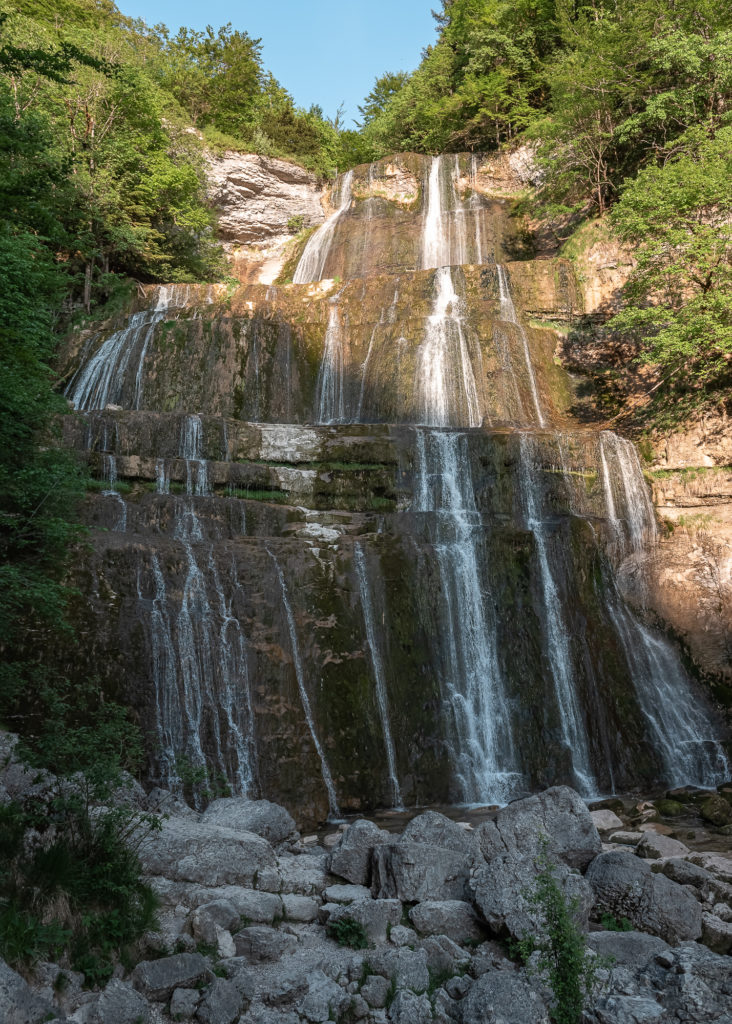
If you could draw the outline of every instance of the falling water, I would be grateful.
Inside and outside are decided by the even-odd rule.
[[[170,485],[169,472],[166,460],[163,458],[156,459],[156,492],[159,494],[166,494],[170,493]]]
[[[399,285],[397,284],[392,302],[386,311],[382,310],[378,324],[373,327],[366,356],[362,367],[361,378],[361,384],[356,419],[357,424],[362,422],[363,407],[366,387],[375,339],[379,327],[385,324],[390,324],[395,322],[396,318],[396,313],[399,296]]]
[[[483,246],[481,220],[481,203],[479,194],[477,190],[477,183],[479,164],[479,159],[474,153],[471,157],[471,178],[472,192],[469,205],[473,215],[475,231],[475,257],[474,262],[477,264],[483,264]]]
[[[538,479],[533,439],[525,434],[520,434],[520,481],[527,526],[534,536],[539,563],[548,655],[552,671],[564,745],[571,753],[577,789],[584,796],[590,796],[599,792],[592,768],[586,731],[575,680],[569,638],[560,597],[550,564],[545,525],[540,513],[541,495]]]
[[[664,765],[667,783],[673,786],[690,784],[705,787],[715,787],[729,778],[732,768],[721,745],[714,737],[715,730],[707,713],[692,691],[677,654],[665,638],[638,622],[615,592],[608,601],[608,609],[625,651],[632,683],[656,750]]]
[[[180,456],[186,460],[186,494],[203,496],[209,494],[208,483],[208,469],[207,462],[202,456],[203,434],[202,422],[199,415],[194,414],[184,416],[181,427]],[[196,471],[194,480],[193,467]]]
[[[436,529],[435,549],[440,573],[444,618],[442,624],[447,650],[443,682],[445,700],[453,733],[453,757],[465,802],[507,802],[522,780],[516,764],[509,702],[498,660],[496,625],[483,600],[477,535],[482,531],[481,517],[476,508],[466,437],[453,431],[417,431],[417,511],[435,513]]]
[[[293,277],[293,283],[299,284],[317,281],[321,279],[338,221],[350,206],[352,195],[351,191],[353,176],[352,169],[339,179],[338,205],[334,212],[314,233],[309,239],[301,256]]]
[[[432,312],[428,319],[424,338],[418,351],[416,389],[420,422],[429,425],[443,425],[478,426],[481,422],[481,412],[475,376],[461,317],[461,301],[455,289],[451,268],[446,266],[437,270],[435,277],[436,296]]]
[[[330,300],[329,316],[317,385],[317,422],[322,424],[345,423],[344,366],[341,320],[337,303],[338,295]]]
[[[159,288],[155,307],[133,314],[126,327],[110,336],[89,360],[83,362],[69,384],[66,393],[77,410],[86,411],[102,409],[109,404],[119,404],[122,396],[126,372],[134,351],[141,345],[139,360],[135,378],[135,394],[133,407],[139,410],[142,394],[142,379],[143,365],[149,343],[157,324],[165,318],[171,296],[167,288]]]
[[[497,265],[497,269],[499,285],[500,311],[503,320],[516,326],[522,341],[523,349],[533,401],[536,413],[538,425],[543,428],[546,424],[541,408],[533,365],[531,359],[527,334],[518,316],[511,296],[509,280],[506,270],[502,265]]]
[[[152,670],[156,707],[156,730],[159,750],[161,781],[163,785],[179,789],[180,782],[177,769],[177,761],[184,746],[184,716],[179,697],[177,674],[178,656],[174,645],[168,609],[165,581],[157,555],[154,551],[151,558],[155,591],[149,617],[151,633]],[[142,594],[138,570],[138,599],[142,602]],[[193,746],[200,753],[200,746],[193,737]],[[205,764],[204,760],[199,760],[197,766]]]
[[[623,554],[629,551],[639,552],[657,539],[657,526],[653,507],[635,447],[632,443],[608,431],[600,433],[599,450],[607,517],[612,533]],[[622,514],[618,515],[618,507],[622,508]]]
[[[339,819],[340,815],[334,783],[329,769],[324,751],[317,734],[309,698],[305,684],[304,675],[294,617],[289,599],[288,591],[282,570],[276,557],[271,551],[267,549],[277,572],[289,633],[296,678],[304,713],[313,744],[320,759],[321,771],[328,797],[330,817]]]
[[[357,542],[354,546],[354,561],[357,573],[362,607],[370,655],[376,686],[376,693],[384,740],[391,791],[392,806],[399,809],[402,805],[402,796],[396,772],[396,758],[390,723],[385,672],[375,626],[372,598],[363,551]]]

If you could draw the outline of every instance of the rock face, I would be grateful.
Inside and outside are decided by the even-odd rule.
[[[278,274],[284,261],[286,244],[297,231],[319,225],[326,218],[321,200],[322,192],[314,175],[288,161],[250,154],[227,152],[220,156],[209,155],[207,162],[210,195],[218,214],[218,233],[229,249],[234,269],[248,280],[270,283]],[[298,227],[293,231],[293,220]]]
[[[169,879],[218,885],[233,883],[251,884],[259,871],[275,864],[274,853],[267,841],[254,834],[193,822],[188,819],[171,818],[162,822],[161,831],[150,834],[141,847],[140,856],[145,871],[153,875],[161,875]]]
[[[222,798],[214,801],[208,805],[202,817],[202,822],[216,824],[232,830],[253,833],[260,836],[275,845],[297,837],[297,831],[295,822],[285,809],[266,800],[249,800],[242,798]]]

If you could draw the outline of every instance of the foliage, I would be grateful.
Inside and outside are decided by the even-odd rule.
[[[732,379],[732,196],[729,185],[732,175],[732,127],[726,127],[711,138],[699,129],[688,133],[678,142],[679,155],[662,166],[649,166],[628,182],[611,219],[620,238],[632,245],[638,263],[625,289],[625,308],[612,321],[610,326],[636,338],[642,359],[655,365],[658,377],[653,389],[653,410],[657,419],[670,419],[729,394]]]
[[[576,922],[577,898],[568,901],[556,877],[556,869],[548,854],[545,837],[537,861],[538,870],[532,891],[527,894],[527,901],[539,911],[542,924],[542,934],[527,936],[518,943],[518,950],[525,961],[538,952],[538,971],[549,986],[553,995],[552,1019],[555,1024],[579,1024],[585,1003],[595,984],[596,963],[587,948],[584,934]]]
[[[619,920],[615,918],[612,914],[606,913],[602,913],[600,921],[601,926],[605,931],[626,932],[633,930],[633,925],[628,919],[624,917]]]
[[[326,929],[328,936],[342,946],[348,946],[355,949],[363,949],[368,947],[368,939],[363,925],[351,918],[345,917],[335,921],[329,922]]]

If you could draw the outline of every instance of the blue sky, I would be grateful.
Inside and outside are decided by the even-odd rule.
[[[299,105],[307,107],[314,103],[320,104],[326,115],[332,117],[341,102],[345,102],[347,114],[346,127],[352,127],[350,119],[358,117],[357,106],[371,89],[376,76],[386,71],[413,70],[418,64],[422,48],[436,39],[436,26],[429,9],[441,6],[436,0],[251,0],[133,0],[117,0],[119,8],[129,16],[143,18],[150,26],[162,22],[174,30],[183,25],[198,29],[210,24],[216,28],[230,21],[237,28],[262,39],[265,65],[292,94]]]

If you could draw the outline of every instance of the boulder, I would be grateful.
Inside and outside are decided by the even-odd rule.
[[[494,856],[475,872],[470,882],[473,901],[492,933],[497,936],[510,936],[521,938],[541,927],[541,911],[527,900],[534,889],[539,865],[535,857],[519,855],[514,849]],[[578,873],[572,871],[562,862],[554,867],[555,878],[568,900],[577,900],[576,921],[582,929],[586,931],[593,902],[593,893],[588,881]]]
[[[217,977],[203,996],[197,1010],[196,1018],[204,1024],[231,1024],[238,1019],[244,1005],[241,993],[232,981]]]
[[[732,859],[719,854],[709,853],[696,853],[688,855],[687,859],[692,863],[703,868],[716,878],[727,883],[732,883]]]
[[[433,974],[438,975],[456,974],[467,968],[470,962],[470,954],[463,949],[447,936],[440,935],[427,937],[420,944],[420,948],[426,952],[428,970]]]
[[[235,885],[228,885],[217,887],[209,887],[191,883],[175,882],[161,878],[152,878],[150,884],[165,906],[177,909],[181,907],[198,908],[214,902],[224,901],[232,905],[239,916],[255,923],[271,923],[273,919],[283,917],[283,904],[279,895]]]
[[[515,801],[498,812],[493,820],[483,823],[477,831],[478,841],[484,857],[489,861],[494,855],[514,851],[523,856],[537,856],[545,840],[547,855],[571,868],[584,869],[601,850],[601,841],[590,812],[578,794],[567,786],[557,786],[526,799]]]
[[[471,862],[464,852],[441,847],[409,842],[383,843],[374,849],[372,861],[372,892],[376,898],[396,898],[406,902],[433,900],[461,899],[465,897]]]
[[[338,903],[349,903],[355,900],[371,897],[371,892],[367,887],[359,885],[351,884],[344,885],[336,884],[328,887],[324,892],[324,899],[329,902]]]
[[[469,856],[476,848],[477,844],[475,833],[466,829],[440,813],[433,811],[426,811],[411,820],[404,830],[400,841],[434,846],[455,851]]]
[[[285,894],[282,899],[285,918],[289,921],[304,923],[315,921],[318,917],[319,903],[317,900],[311,897],[292,894]]]
[[[283,1006],[303,997],[308,991],[308,969],[303,965],[281,969],[269,982],[266,989],[262,994],[262,999],[268,1004],[274,1006]]]
[[[601,931],[588,934],[587,946],[596,952],[599,956],[612,959],[614,965],[623,965],[631,967],[639,967],[643,964],[647,963],[659,954],[669,949],[668,944],[658,937],[637,931],[620,932],[606,931]]]
[[[608,840],[610,843],[633,846],[637,846],[637,845],[646,833],[641,832],[619,831],[611,834]]]
[[[174,991],[170,1003],[170,1016],[175,1020],[188,1020],[194,1016],[197,1007],[201,999],[201,993],[194,989],[179,988]]]
[[[284,954],[293,952],[296,947],[297,942],[294,936],[286,934],[268,926],[261,925],[244,928],[234,936],[237,956],[242,956],[252,963],[272,962],[280,959]]]
[[[632,853],[623,851],[612,851],[598,856],[589,867],[586,877],[592,887],[595,897],[595,912],[599,915],[605,911],[619,918],[627,918],[638,929],[658,936],[673,945],[687,939],[697,939],[701,934],[701,909],[698,902],[684,888],[660,873],[653,873],[648,863]]]
[[[303,895],[321,895],[332,881],[327,869],[327,854],[304,854],[296,856],[291,855],[278,858],[278,864],[281,880],[281,892]]]
[[[242,798],[224,798],[213,801],[201,816],[201,823],[220,826],[233,830],[259,835],[274,846],[297,837],[297,828],[294,820],[285,808],[266,800],[252,800]]]
[[[707,821],[716,826],[723,826],[732,822],[732,806],[720,793],[712,793],[703,800],[699,806],[699,812],[702,818]]]
[[[390,989],[390,981],[386,978],[380,975],[368,975],[362,986],[360,993],[370,1007],[377,1009],[385,1008]]]
[[[418,994],[426,991],[429,985],[430,979],[427,964],[427,955],[424,949],[413,951],[402,947],[397,949],[385,949],[369,956],[369,964],[371,969],[391,981],[397,990],[408,989]]]
[[[148,835],[140,846],[139,854],[145,874],[162,876],[167,879],[202,883],[215,886],[230,883],[251,885],[258,871],[267,866],[274,866],[276,862],[274,851],[267,841],[254,834],[196,822],[188,818],[171,818],[161,822],[161,830]]]
[[[90,1024],[147,1024],[151,1019],[151,1008],[146,998],[129,983],[114,978],[99,995],[88,1019]]]
[[[329,927],[342,920],[353,920],[362,926],[369,941],[374,943],[385,942],[389,926],[398,925],[401,919],[402,911],[401,903],[397,900],[384,899],[380,900],[374,900],[370,898],[357,900],[350,904],[338,905],[331,911],[328,923]]]
[[[407,990],[399,990],[396,995],[389,1009],[389,1020],[396,1024],[422,1024],[433,1019],[432,1009],[429,998],[425,995],[419,995]]]
[[[230,931],[236,929],[240,921],[241,913],[230,900],[224,899],[219,899],[200,905],[191,917],[194,921],[197,915],[201,916],[205,915],[220,927]]]
[[[702,915],[702,925],[701,942],[715,952],[722,954],[728,954],[732,952],[732,924],[711,913],[704,911]]]
[[[374,848],[392,839],[391,835],[368,820],[360,819],[343,831],[340,841],[330,853],[329,866],[331,873],[358,885],[369,885],[371,878],[371,859]]]
[[[611,809],[601,809],[599,810],[591,811],[590,815],[595,826],[599,832],[609,832],[624,828],[624,822]]]
[[[197,953],[182,953],[152,961],[143,961],[136,966],[132,973],[132,982],[135,988],[154,1002],[161,1002],[167,1000],[176,988],[188,988],[195,987],[196,983],[207,978],[210,973],[205,958]]]
[[[459,943],[481,939],[483,934],[471,905],[465,901],[448,900],[446,901],[423,901],[410,910],[409,915],[412,922],[417,931],[425,935],[444,935]]]
[[[546,1006],[538,994],[521,975],[515,972],[501,971],[489,971],[476,980],[461,1003],[460,1012],[460,1024],[549,1024],[550,1020]]]
[[[351,997],[334,981],[326,975],[323,971],[318,969],[310,972],[308,976],[308,992],[297,1004],[298,1013],[312,1024],[318,1024],[339,1019],[351,1003]]]
[[[51,1005],[34,993],[25,980],[0,959],[0,1020],[5,1024],[38,1024],[48,1018],[52,1011]]]
[[[688,848],[682,843],[669,837],[650,832],[646,832],[636,846],[635,851],[637,855],[646,859],[662,859],[674,857],[683,857],[689,852]]]
[[[411,928],[401,925],[397,925],[392,927],[389,933],[389,940],[393,946],[409,946],[413,948],[417,945],[418,939],[417,933]]]

